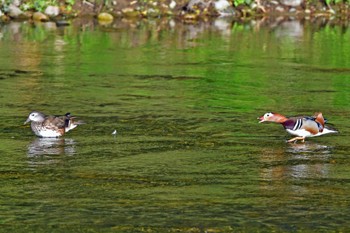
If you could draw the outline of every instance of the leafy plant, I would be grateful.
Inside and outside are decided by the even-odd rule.
[[[343,2],[344,1],[342,0],[325,0],[325,2],[328,6],[332,3],[336,4],[339,3]],[[344,2],[350,2],[347,0],[345,1]]]
[[[75,4],[75,0],[66,0],[65,2],[67,5],[67,7],[66,7],[68,11],[71,11],[74,4]]]
[[[252,1],[253,0],[233,0],[233,5],[236,6],[240,5],[241,4],[245,4],[250,5]]]
[[[48,0],[50,1],[44,0],[28,0],[30,1],[26,1],[21,4],[20,8],[25,11],[32,9],[37,10],[35,11],[43,12],[46,8],[47,6],[52,5],[50,6],[55,6],[57,5],[57,1],[55,0]]]

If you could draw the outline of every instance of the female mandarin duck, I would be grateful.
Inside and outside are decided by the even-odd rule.
[[[326,121],[323,116],[320,112],[311,117],[306,116],[292,117],[286,117],[280,114],[276,113],[269,112],[258,118],[260,120],[259,123],[266,122],[274,122],[282,124],[288,133],[298,136],[287,141],[290,142],[294,142],[301,139],[303,143],[306,137],[313,137],[331,133],[338,133],[338,131],[327,126],[325,126]]]
[[[85,124],[81,121],[75,121],[75,117],[72,117],[69,112],[63,116],[55,116],[51,115],[47,116],[46,115],[42,113],[37,111],[32,111],[29,115],[27,119],[24,123],[25,124],[29,122],[31,122],[31,128],[35,135],[39,137],[59,137],[64,135],[65,133],[81,124]]]

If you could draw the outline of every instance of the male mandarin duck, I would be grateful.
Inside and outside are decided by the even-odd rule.
[[[75,117],[71,116],[70,113],[66,113],[65,115],[61,116],[46,115],[42,113],[37,111],[32,111],[29,115],[27,119],[24,124],[31,122],[31,128],[35,135],[39,137],[58,137],[62,136],[67,132],[73,129],[79,125],[84,123],[81,121],[75,121]]]
[[[276,113],[269,112],[258,118],[260,120],[259,123],[266,122],[274,122],[282,124],[286,131],[291,134],[297,136],[287,141],[290,142],[294,142],[301,139],[303,143],[306,137],[313,137],[331,133],[338,133],[338,131],[327,126],[325,126],[326,121],[323,116],[321,112],[315,113],[315,115],[311,117],[307,116],[290,117],[286,117],[280,114]]]

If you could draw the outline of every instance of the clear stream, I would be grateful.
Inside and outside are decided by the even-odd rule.
[[[152,232],[174,231],[191,232],[349,231],[350,227],[350,160],[349,156],[350,70],[350,31],[348,26],[331,24],[324,20],[299,22],[290,20],[235,22],[224,19],[208,22],[186,23],[171,19],[130,21],[119,20],[110,25],[100,25],[92,20],[74,20],[70,26],[57,28],[54,23],[32,24],[28,22],[12,22],[0,25],[0,225],[3,232]],[[286,115],[312,114],[320,110],[341,134],[308,139],[305,143],[289,144],[285,141],[291,137],[278,124],[258,124],[257,117],[271,110]],[[34,136],[29,127],[22,124],[31,110],[39,110],[48,114],[63,114],[69,112],[87,123],[58,139],[41,139]]]

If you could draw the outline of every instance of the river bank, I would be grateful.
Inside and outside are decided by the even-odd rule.
[[[289,16],[297,18],[328,17],[335,17],[347,22],[350,17],[349,3],[328,4],[324,1],[281,0],[277,1],[258,0],[254,1],[237,1],[219,0],[215,1],[205,0],[171,0],[155,1],[151,0],[143,1],[135,1],[121,0],[115,1],[75,0],[39,1],[28,1],[14,0],[9,3],[8,1],[0,3],[0,21],[20,20],[49,21],[54,21],[65,22],[64,20],[77,17],[84,17],[88,16],[95,17],[102,21],[113,21],[114,18],[144,18],[177,17],[189,21],[193,21],[218,17],[223,16],[227,16],[239,19],[253,19],[265,17]]]

